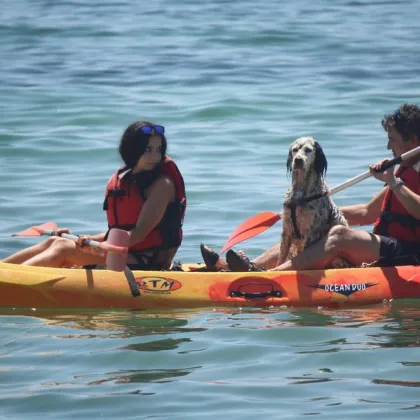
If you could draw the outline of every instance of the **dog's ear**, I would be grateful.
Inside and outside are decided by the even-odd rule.
[[[327,160],[322,148],[318,142],[315,142],[315,161],[314,168],[315,166],[315,171],[318,176],[321,175],[325,176],[325,175],[327,171],[327,167],[328,165]]]
[[[289,152],[286,165],[287,170],[287,174],[291,173],[292,169],[292,151],[290,148]]]

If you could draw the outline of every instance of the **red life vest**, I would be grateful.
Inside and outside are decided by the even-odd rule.
[[[162,175],[167,175],[175,184],[175,201],[169,204],[162,219],[143,241],[130,247],[128,251],[153,250],[159,250],[179,247],[182,240],[182,227],[186,206],[186,194],[183,178],[175,162],[167,156],[162,163],[152,171],[142,174],[147,177],[147,182],[136,183],[136,176],[131,174],[131,169],[125,167],[121,168],[111,176],[107,186],[104,204],[104,209],[107,213],[108,225],[109,229],[117,228],[129,231],[135,227],[139,216],[145,202],[145,190],[152,185],[154,181]]]
[[[384,198],[379,218],[376,220],[373,231],[376,234],[395,238],[401,240],[413,242],[420,242],[420,220],[412,216],[393,193],[389,188]],[[420,194],[420,173],[416,171],[413,167],[406,167],[400,166],[395,175],[400,177],[408,188],[416,194]]]

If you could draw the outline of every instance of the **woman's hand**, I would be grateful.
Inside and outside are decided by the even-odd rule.
[[[88,245],[87,242],[93,239],[92,238],[90,235],[78,235],[78,237],[77,241],[78,245],[82,248],[86,247]]]
[[[88,241],[92,240],[92,237],[89,235],[78,235],[78,238],[77,243],[80,249],[84,252],[93,255],[97,256],[101,256],[105,255],[103,250],[96,247],[92,247],[88,245]]]
[[[377,172],[382,166],[384,164],[390,161],[390,159],[385,159],[380,161],[375,164],[369,166],[370,172],[375,178],[386,183],[386,184],[391,185],[395,180],[396,179],[394,173],[394,166],[391,167],[387,169],[383,172]]]
[[[73,235],[71,231],[67,228],[59,228],[55,230],[57,236],[61,236],[63,234],[68,234]]]

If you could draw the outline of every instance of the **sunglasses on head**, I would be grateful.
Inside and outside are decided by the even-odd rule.
[[[153,132],[159,135],[164,135],[165,131],[165,129],[163,126],[159,125],[152,125],[154,126],[149,125],[145,125],[140,127],[139,128],[139,129],[142,133],[146,135],[150,135],[154,133]]]

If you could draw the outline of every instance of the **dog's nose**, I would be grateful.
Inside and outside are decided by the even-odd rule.
[[[301,157],[296,157],[294,160],[294,164],[296,167],[300,167],[303,166],[304,161],[303,160]]]

